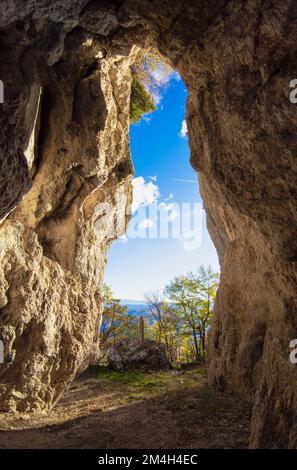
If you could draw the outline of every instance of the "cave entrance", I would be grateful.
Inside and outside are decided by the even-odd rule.
[[[135,173],[132,183],[133,189],[132,217],[127,230],[111,247],[105,276],[106,289],[104,295],[105,306],[101,328],[101,347],[102,355],[109,365],[121,366],[113,362],[120,356],[117,344],[139,338],[143,346],[144,341],[155,341],[162,344],[171,365],[179,367],[183,364],[203,363],[205,359],[205,336],[211,321],[216,287],[218,283],[219,263],[216,251],[209,235],[196,173],[189,163],[190,155],[186,118],[187,88],[179,75],[160,61],[153,64],[147,76],[142,77],[147,71],[139,73],[140,64],[132,72],[133,76],[130,111],[131,124],[130,129],[131,150]],[[157,359],[152,357],[147,360],[153,362]],[[111,345],[112,353],[107,351]],[[148,67],[146,62],[142,67]]]
[[[8,362],[1,367],[0,409],[11,411],[49,410],[61,396],[97,341],[103,270],[110,236],[108,223],[124,211],[130,196],[130,160],[127,142],[130,80],[129,67],[135,48],[155,45],[179,71],[188,86],[188,120],[193,165],[200,173],[200,188],[208,216],[209,227],[222,261],[222,281],[210,340],[209,383],[220,389],[229,388],[254,403],[250,442],[253,447],[296,447],[296,428],[291,424],[297,412],[296,370],[289,359],[290,347],[296,335],[296,144],[297,122],[296,106],[290,98],[291,86],[296,78],[296,2],[147,1],[113,1],[37,2],[4,2],[1,18],[1,70],[4,87],[4,102],[1,106],[1,190],[0,194],[1,234],[1,333]],[[188,159],[187,149],[171,149],[168,135],[179,139],[180,147],[186,143],[178,133],[186,133],[183,115],[179,114],[176,100],[162,126],[158,121],[156,134],[146,138],[142,131],[149,132],[167,107],[168,88],[157,110],[131,129],[132,151],[136,173],[133,185],[148,198],[138,209],[160,208],[167,217],[168,237],[132,237],[128,234],[111,248],[106,280],[113,288],[117,297],[137,299],[152,289],[162,289],[174,276],[192,268],[196,254],[181,247],[187,241],[172,235],[179,217],[167,206],[173,204],[179,192],[194,191],[195,184],[172,180],[197,178],[190,171],[175,165]],[[157,227],[149,212],[135,227],[152,235]],[[156,202],[149,200],[149,189],[154,189]],[[177,116],[179,120],[171,127],[172,119]],[[189,259],[186,269],[179,265]],[[153,445],[152,441],[144,440],[145,445]],[[111,276],[118,276],[118,286]],[[105,203],[113,212],[107,213]]]

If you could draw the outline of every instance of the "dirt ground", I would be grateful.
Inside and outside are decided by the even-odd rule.
[[[203,371],[192,370],[181,373],[173,371],[148,374],[132,373],[112,373],[92,370],[73,383],[66,395],[49,415],[0,414],[0,448],[91,448],[100,449],[125,448],[248,448],[250,413],[250,406],[227,393],[217,392],[208,389]]]

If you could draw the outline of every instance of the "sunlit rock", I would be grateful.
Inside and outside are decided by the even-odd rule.
[[[296,276],[297,248],[296,225],[296,151],[297,117],[296,106],[289,101],[289,82],[297,77],[296,46],[296,9],[290,1],[271,2],[179,1],[171,2],[135,0],[121,2],[51,1],[6,1],[1,3],[0,25],[1,29],[0,77],[4,84],[5,99],[0,111],[0,139],[1,143],[0,184],[1,243],[0,334],[5,344],[7,361],[1,366],[0,408],[7,410],[49,409],[69,384],[97,341],[100,313],[100,294],[107,250],[111,240],[123,232],[124,226],[109,233],[116,220],[128,220],[130,210],[132,165],[130,159],[128,133],[130,80],[129,67],[137,50],[132,46],[156,47],[181,75],[188,89],[187,123],[192,165],[199,173],[199,183],[207,214],[209,231],[220,255],[221,279],[215,317],[208,341],[209,384],[221,388],[231,388],[254,403],[251,431],[251,446],[296,447],[297,369],[289,360],[289,343],[297,334]],[[42,88],[40,103],[31,91]],[[108,203],[109,210],[105,213],[97,206]],[[35,128],[35,146],[31,141]]]

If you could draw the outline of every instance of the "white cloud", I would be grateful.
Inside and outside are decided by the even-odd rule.
[[[120,243],[126,243],[128,242],[128,238],[126,234],[123,235],[119,237],[118,237],[117,241]]]
[[[166,88],[172,77],[172,72],[166,68],[166,67],[161,64],[158,64],[155,70],[152,71],[150,75],[151,75],[151,85],[149,86],[149,90],[150,92],[153,96],[156,104],[158,105],[160,102],[162,98],[162,93],[164,88]]]
[[[165,217],[167,219],[165,220],[172,221],[176,220],[179,216],[180,214],[179,209],[179,205],[176,203],[171,202],[167,203],[166,202],[162,202],[158,205],[167,213]]]
[[[152,181],[156,182],[157,178],[156,174],[155,176],[149,176],[149,177]]]
[[[188,240],[192,238],[193,237],[193,233],[191,232],[185,232],[183,235],[183,239]]]
[[[169,215],[168,218],[169,221],[173,221],[177,219],[179,216],[179,212],[176,210],[172,210]]]
[[[162,202],[158,205],[161,207],[166,211],[169,211],[173,209],[175,205],[173,204],[175,203],[170,203],[166,204],[165,202]]]
[[[188,132],[186,120],[183,120],[182,123],[181,129],[179,133],[179,135],[183,138],[185,138],[187,136]]]
[[[173,193],[169,193],[169,196],[163,200],[167,201],[165,202],[172,200],[173,200],[174,196],[174,194]]]
[[[159,199],[160,194],[158,186],[151,181],[146,183],[145,180],[142,176],[138,177],[132,179],[133,193],[133,197],[132,210],[133,214],[140,206],[146,206],[155,203]]]
[[[169,70],[169,73],[168,70],[160,64],[156,67],[156,69],[151,72],[151,76],[154,81],[160,86],[165,85],[169,82],[171,78],[171,74]]]
[[[151,117],[149,116],[144,115],[141,117],[141,121],[142,120],[148,124],[151,122]]]
[[[138,227],[140,228],[138,229],[144,229],[149,228],[154,226],[155,224],[151,219],[147,218],[144,219],[140,222]]]
[[[155,69],[151,72],[151,76],[155,83],[156,82],[159,86],[163,86],[166,85],[173,79],[177,81],[180,81],[181,79],[180,75],[165,64],[160,62]]]
[[[166,64],[160,61],[156,66],[154,70],[150,71],[150,82],[148,86],[148,90],[152,95],[154,97],[155,103],[160,110],[160,104],[163,97],[164,91],[168,86],[171,80],[175,80],[177,81],[182,80],[178,73],[174,71]]]

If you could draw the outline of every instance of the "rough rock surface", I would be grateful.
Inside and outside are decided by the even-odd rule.
[[[137,339],[128,339],[122,341],[115,346],[111,347],[107,356],[109,367],[116,370],[134,369],[151,370],[164,370],[170,368],[170,364],[167,358],[165,345],[157,342],[153,340],[145,339],[143,347]]]
[[[295,0],[177,0],[173,2],[140,0],[108,1],[92,0],[41,0],[36,7],[35,1],[6,0],[1,3],[0,26],[1,30],[0,77],[5,83],[5,101],[0,114],[1,163],[0,174],[0,217],[8,216],[1,226],[1,297],[0,330],[11,362],[1,366],[1,408],[35,409],[52,406],[91,350],[99,322],[100,290],[107,249],[110,242],[109,225],[120,219],[122,223],[113,236],[124,230],[125,215],[129,213],[131,165],[128,138],[129,65],[133,59],[134,46],[156,46],[181,75],[189,91],[187,118],[192,165],[199,173],[199,182],[207,213],[209,230],[219,253],[222,273],[215,318],[208,344],[209,382],[216,387],[236,390],[254,404],[251,432],[251,447],[297,447],[297,368],[289,362],[289,343],[297,334],[296,257],[297,248],[296,143],[297,119],[296,106],[289,102],[289,81],[297,77],[297,5]],[[99,203],[109,202],[112,207],[106,214]]]
[[[130,211],[132,166],[130,157],[128,136],[129,126],[128,119],[130,83],[130,55],[114,54],[108,58],[104,43],[77,29],[67,35],[62,55],[50,69],[38,51],[20,51],[18,31],[3,33],[3,39],[11,42],[14,34],[16,45],[10,47],[10,60],[19,60],[15,67],[20,69],[20,56],[28,57],[21,62],[31,76],[27,85],[15,74],[16,99],[12,101],[10,88],[4,78],[6,99],[4,108],[1,112],[2,126],[8,131],[4,138],[4,148],[8,149],[8,155],[3,155],[2,161],[11,164],[15,147],[20,146],[16,158],[22,158],[21,170],[6,184],[8,174],[4,171],[5,200],[2,209],[12,208],[17,196],[30,186],[24,181],[20,181],[20,193],[14,191],[18,179],[30,176],[32,188],[3,223],[1,229],[1,272],[0,300],[1,308],[0,335],[5,345],[5,363],[1,365],[0,378],[1,408],[5,410],[27,410],[48,408],[55,402],[74,377],[78,368],[90,354],[97,354],[100,313],[101,287],[108,246],[112,240],[124,232]],[[11,133],[4,123],[4,113],[16,121],[20,121],[22,129],[14,125]],[[38,69],[35,77],[32,61]],[[26,169],[24,162],[25,155],[29,161]],[[21,135],[27,128],[29,136]],[[44,38],[36,33],[35,40]]]

